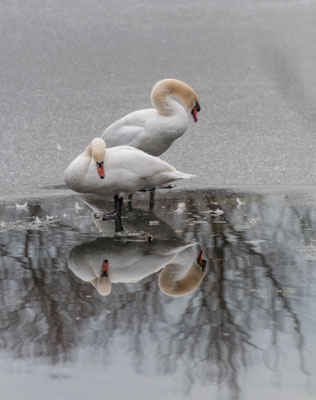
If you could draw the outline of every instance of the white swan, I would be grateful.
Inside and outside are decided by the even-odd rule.
[[[112,283],[128,283],[137,282],[165,267],[165,271],[159,280],[159,288],[166,294],[173,296],[180,296],[193,290],[199,285],[205,274],[206,261],[202,259],[202,254],[201,250],[196,261],[193,261],[194,255],[192,248],[197,243],[188,243],[171,240],[157,240],[152,243],[140,242],[125,242],[116,241],[111,238],[99,238],[94,241],[77,246],[71,250],[67,257],[68,265],[71,271],[83,281],[91,283],[96,289],[100,295],[105,296],[109,295],[111,291]],[[185,278],[176,281],[179,274],[186,274]],[[186,268],[188,264],[190,268]]]
[[[120,202],[119,195],[126,193],[133,193],[139,190],[148,189],[166,184],[179,179],[188,179],[194,176],[177,171],[174,167],[158,158],[132,147],[126,146],[122,146],[106,149],[104,140],[100,138],[95,138],[89,145],[67,168],[64,175],[65,183],[73,190],[82,193],[91,193],[104,196],[109,195],[115,196],[115,213],[109,217],[119,216],[121,211],[122,203],[122,198]]]
[[[145,109],[134,112],[127,115],[115,122],[106,129],[102,136],[106,142],[108,147],[127,145],[134,147],[154,156],[158,156],[165,152],[172,144],[172,142],[182,136],[188,127],[188,116],[186,111],[182,105],[169,97],[169,95],[174,95],[180,98],[184,104],[190,111],[194,121],[197,122],[197,114],[200,110],[199,99],[193,89],[183,82],[175,79],[165,79],[158,82],[153,88],[151,94],[152,105],[156,108],[150,109]]]

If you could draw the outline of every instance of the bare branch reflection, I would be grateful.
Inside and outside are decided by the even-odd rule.
[[[155,212],[143,210],[137,210],[124,221],[130,232],[142,231],[155,230],[153,244],[133,241],[127,236],[122,238],[98,237],[108,231],[114,232],[113,224],[97,231],[91,220],[90,212],[87,208],[77,211],[74,196],[56,203],[55,199],[29,204],[27,213],[17,215],[18,210],[2,205],[0,212],[0,274],[1,278],[0,331],[0,350],[10,352],[13,358],[36,360],[50,364],[75,363],[80,349],[87,348],[87,355],[110,368],[113,342],[119,340],[139,373],[149,371],[170,376],[181,370],[183,376],[182,395],[190,395],[193,386],[216,383],[220,391],[228,388],[232,399],[242,399],[241,373],[261,364],[275,373],[282,374],[280,363],[289,343],[298,363],[293,367],[305,376],[309,375],[307,347],[316,322],[313,313],[306,313],[310,308],[310,300],[315,292],[315,269],[310,268],[316,259],[316,213],[314,204],[304,205],[295,198],[284,198],[280,196],[238,194],[222,191],[199,193],[182,193],[181,201],[171,194],[163,199],[157,195]],[[190,268],[189,258],[196,259],[199,246],[203,251],[203,257],[207,259],[207,274],[194,291],[180,298],[165,296],[159,289],[158,280],[161,269],[175,262],[178,253],[178,264]],[[89,271],[101,275],[103,259],[120,264],[121,276],[113,280],[110,296],[100,297],[80,268],[88,265],[93,256],[96,262]],[[34,219],[38,217],[43,221],[48,214],[55,217],[46,224],[34,225]],[[187,243],[200,244],[184,250]],[[66,259],[70,252],[69,258],[72,270],[68,269]],[[128,279],[122,278],[125,273],[131,274]]]

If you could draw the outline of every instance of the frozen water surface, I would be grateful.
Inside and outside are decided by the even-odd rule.
[[[312,1],[217,0],[211,1],[97,0],[28,0],[0,0],[0,286],[0,369],[1,397],[14,400],[111,398],[192,399],[312,399],[316,397],[315,374],[315,295],[316,229],[315,182],[316,4]],[[116,236],[114,222],[92,221],[92,209],[111,210],[112,204],[66,194],[63,185],[63,172],[69,162],[113,121],[129,112],[150,106],[150,92],[154,82],[166,77],[174,77],[189,83],[201,97],[201,111],[197,125],[191,122],[188,131],[162,156],[180,170],[197,175],[187,190],[158,193],[155,209],[148,212],[147,195],[135,197],[134,212],[123,217],[124,233]],[[182,285],[196,290],[179,297],[167,296],[159,276],[168,271],[170,291],[182,286],[174,281],[183,278]],[[207,263],[206,275],[194,280],[189,271],[201,248]],[[98,279],[107,265],[108,261],[111,293],[103,298],[98,292]],[[270,185],[268,189],[261,187],[244,190],[241,185]],[[216,185],[224,187],[235,186],[235,190],[209,190]],[[148,243],[148,234],[153,235],[153,242]]]
[[[201,110],[198,124],[191,123],[187,132],[163,157],[181,170],[199,175],[193,183],[206,185],[251,184],[315,184],[316,172],[315,164],[316,54],[314,43],[316,32],[316,4],[312,1],[281,0],[277,1],[229,0],[171,2],[167,0],[135,0],[128,2],[121,0],[97,1],[93,0],[43,1],[2,0],[0,4],[0,45],[1,49],[0,84],[1,111],[0,116],[0,162],[1,192],[24,192],[44,186],[61,183],[64,169],[74,157],[82,151],[93,137],[100,136],[106,126],[125,114],[138,109],[150,107],[150,92],[154,83],[161,78],[174,77],[184,80],[194,88],[201,98]]]
[[[312,399],[316,397],[315,374],[316,369],[315,336],[316,322],[314,308],[316,293],[316,216],[315,192],[277,194],[272,192],[257,194],[229,191],[176,191],[158,194],[154,210],[148,210],[147,195],[135,197],[134,212],[128,213],[124,207],[123,233],[115,235],[115,224],[111,221],[94,220],[92,215],[95,210],[111,211],[112,204],[95,199],[72,196],[29,201],[26,208],[17,208],[14,202],[2,202],[0,209],[0,319],[0,371],[1,391],[3,398],[22,399],[88,398],[101,399],[105,397],[119,399],[131,398],[174,399],[220,398],[229,399]],[[187,277],[186,286],[194,290],[186,294],[176,290],[177,298],[166,294],[159,277],[168,270],[175,274],[168,283],[178,290],[177,280]],[[112,292],[106,296],[99,295],[96,281],[100,278],[104,260],[108,261]],[[206,275],[196,282],[189,270],[200,250],[207,263]],[[153,236],[153,242],[147,242],[146,233]]]

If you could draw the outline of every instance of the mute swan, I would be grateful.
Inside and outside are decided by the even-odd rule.
[[[126,146],[122,146],[106,149],[104,140],[100,138],[94,138],[83,153],[76,157],[67,168],[64,175],[65,183],[73,190],[82,193],[91,193],[104,196],[109,195],[114,196],[115,204],[115,208],[114,213],[103,217],[103,219],[112,219],[120,216],[122,207],[123,197],[118,197],[125,193],[133,193],[139,190],[148,189],[166,184],[179,179],[188,179],[194,176],[177,171],[174,167],[158,158],[132,147]]]
[[[110,125],[104,132],[102,137],[106,142],[108,148],[116,146],[128,145],[139,149],[153,156],[158,156],[165,152],[172,144],[172,142],[182,136],[188,127],[188,116],[186,111],[182,105],[169,97],[169,95],[174,95],[181,99],[184,104],[190,111],[194,121],[197,122],[197,114],[200,110],[199,98],[192,88],[180,80],[172,79],[164,79],[155,84],[151,93],[151,99],[154,109],[145,109],[134,112],[127,115]]]
[[[109,295],[111,291],[112,283],[122,282],[127,283],[137,282],[165,267],[166,272],[163,272],[159,280],[159,287],[163,293],[173,296],[181,296],[195,289],[201,282],[205,274],[206,261],[202,257],[202,251],[200,251],[196,261],[193,261],[194,253],[192,249],[197,243],[187,243],[179,241],[169,240],[157,240],[152,243],[140,242],[120,242],[110,238],[99,238],[92,242],[82,244],[73,248],[68,255],[67,259],[70,270],[83,281],[91,283],[96,289],[100,295],[105,296]],[[178,281],[176,280],[180,272],[185,273],[186,277]],[[193,264],[187,269],[185,263]],[[173,269],[177,272],[172,274]]]

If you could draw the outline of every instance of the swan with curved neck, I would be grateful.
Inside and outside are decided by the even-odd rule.
[[[206,261],[202,257],[202,251],[200,251],[198,257],[193,263],[190,269],[184,277],[178,279],[178,277],[181,273],[181,268],[175,263],[170,263],[164,268],[160,274],[158,283],[160,290],[165,294],[174,297],[179,297],[189,293],[196,289],[202,281],[206,273],[205,269],[206,265]]]
[[[127,283],[138,282],[144,278],[162,269],[159,279],[159,286],[161,291],[166,294],[172,296],[181,296],[194,290],[199,286],[205,275],[206,262],[202,257],[202,250],[197,257],[188,270],[184,263],[188,262],[188,252],[192,262],[192,247],[197,244],[162,240],[158,240],[151,243],[128,242],[122,243],[109,238],[100,238],[95,241],[77,246],[70,252],[67,258],[69,267],[75,275],[84,281],[92,284],[101,296],[108,296],[111,292],[113,283]],[[185,274],[184,278],[180,279],[177,278]]]
[[[173,166],[162,160],[130,146],[122,146],[106,149],[104,140],[100,138],[94,138],[90,144],[67,168],[64,175],[65,183],[73,190],[82,193],[90,193],[103,196],[110,195],[114,196],[115,202],[115,212],[109,215],[107,219],[114,218],[120,215],[123,199],[121,196],[125,193],[133,193],[137,191],[164,185],[179,179],[188,179],[193,176],[176,170]]]
[[[194,122],[197,122],[197,114],[200,110],[200,101],[198,96],[191,87],[179,80],[173,79],[164,79],[155,84],[150,95],[154,109],[145,109],[134,112],[127,115],[115,122],[106,129],[102,136],[107,142],[108,147],[127,145],[140,149],[151,155],[158,156],[165,152],[172,144],[175,140],[182,136],[187,129],[189,121],[187,113],[184,107],[178,102],[168,96],[173,95],[179,98],[190,112]]]
[[[152,104],[156,109],[160,115],[171,116],[179,110],[175,105],[175,101],[170,98],[169,95],[174,95],[178,97],[190,111],[193,118],[194,122],[197,122],[197,114],[200,110],[199,99],[197,95],[192,88],[183,82],[175,79],[164,79],[155,84],[152,90],[151,95]]]

